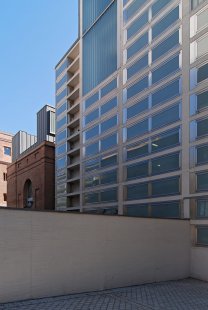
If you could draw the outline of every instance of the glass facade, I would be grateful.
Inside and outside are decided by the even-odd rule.
[[[83,80],[82,78],[83,86],[83,94],[85,95],[109,76],[117,70],[117,2],[116,0],[112,2],[112,3],[105,13],[102,15],[83,37]],[[111,1],[104,1],[92,0],[90,4],[83,0],[84,6],[84,12],[89,10],[90,12],[86,16],[86,21],[83,25],[91,25],[91,23],[94,19],[96,15],[100,13]]]

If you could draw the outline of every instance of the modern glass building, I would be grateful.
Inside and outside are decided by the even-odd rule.
[[[56,67],[57,103],[57,209],[95,213],[178,218],[191,216],[195,218],[208,217],[208,1],[192,0],[80,0],[80,38]],[[70,59],[72,68],[77,63],[75,74],[71,77],[70,65],[65,63]],[[76,58],[69,56],[77,47]],[[71,118],[72,110],[75,116]],[[76,89],[76,96],[72,95]]]

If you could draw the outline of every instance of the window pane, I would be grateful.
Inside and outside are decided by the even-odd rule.
[[[176,129],[172,130],[171,130],[164,134],[159,135],[156,137],[152,139],[152,144],[151,142],[152,149],[152,153],[154,153],[162,150],[168,148],[173,147],[179,144],[179,129],[175,130]]]
[[[145,33],[145,34],[140,37],[140,38],[136,40],[136,42],[131,45],[127,50],[127,59],[128,59],[134,55],[134,54],[138,52],[143,48],[144,48],[145,45],[148,45],[148,32]]]
[[[160,11],[169,3],[173,0],[159,0],[155,2],[152,6],[152,15],[153,17]]]
[[[140,184],[132,185],[128,185],[127,188],[127,200],[134,200],[146,198],[148,197],[148,183],[142,183]]]
[[[117,88],[117,78],[115,79],[108,84],[106,86],[101,89],[101,97],[103,97],[113,90],[113,89]]]
[[[200,57],[207,53],[208,40],[208,36],[205,36],[205,37],[198,39],[197,50],[197,57]]]
[[[85,117],[85,125],[86,125],[90,122],[96,120],[99,116],[99,109],[97,109],[95,110],[86,116]]]
[[[201,120],[197,122],[197,137],[198,137],[208,134],[208,119],[203,119],[205,120]]]
[[[132,126],[128,128],[127,129],[127,139],[131,139],[137,136],[143,135],[144,133],[148,132],[148,119],[147,119],[143,121],[135,124]]]
[[[165,77],[176,71],[178,68],[179,70],[179,57],[177,54],[177,56],[173,58],[161,66],[157,69],[152,72],[152,82],[153,84],[159,81]]]
[[[98,186],[99,184],[99,176],[91,176],[86,178],[85,179],[85,187],[89,187]]]
[[[140,145],[137,145],[133,146],[127,150],[127,160],[128,160],[141,157],[142,156],[144,156],[148,154],[148,144],[147,142]]]
[[[208,227],[197,227],[197,243],[203,245],[208,245]]]
[[[139,163],[129,166],[127,166],[127,180],[130,180],[136,178],[140,178],[148,176],[148,163],[147,161],[145,162]]]
[[[152,204],[151,207],[151,215],[152,217],[167,218],[179,218],[180,216],[180,207],[179,202],[166,202],[168,203]]]
[[[152,174],[154,175],[176,170],[180,169],[179,168],[179,153],[175,153],[173,154],[156,158],[152,160]]]
[[[58,116],[65,111],[66,111],[67,107],[67,102],[64,103],[64,104],[59,107],[56,111],[56,115]]]
[[[98,135],[99,135],[99,125],[96,126],[85,132],[85,140],[91,139],[92,138]]]
[[[95,143],[90,145],[86,147],[86,156],[93,155],[97,154],[99,151],[99,143],[97,142]]]
[[[148,88],[148,78],[147,76],[145,77],[137,82],[137,83],[127,89],[127,99],[129,99],[147,88]]]
[[[196,8],[198,5],[206,1],[207,0],[191,0],[191,6],[192,10]]]
[[[101,115],[102,115],[108,112],[112,109],[116,107],[117,105],[117,97],[116,97],[112,99],[106,103],[101,106]]]
[[[98,92],[92,95],[92,96],[87,99],[86,98],[85,105],[85,109],[87,109],[89,107],[99,99],[99,95]]]
[[[139,31],[144,25],[148,23],[148,11],[147,11],[143,14],[130,25],[127,30],[127,39],[131,38],[131,37]]]
[[[152,117],[152,129],[160,128],[161,127],[174,122],[178,120],[179,120],[179,105],[177,105],[163,111],[164,112],[159,113],[156,115]]]
[[[84,196],[85,203],[88,204],[98,203],[99,201],[99,195],[96,191],[96,193],[86,193]]]
[[[103,184],[116,183],[117,181],[117,170],[113,170],[115,171],[109,171],[105,173],[102,173],[100,176],[101,184]]]
[[[103,139],[102,141],[101,139],[101,151],[108,150],[106,149],[111,148],[116,145],[117,145],[117,134],[112,134],[114,135],[108,136],[108,137]]]
[[[11,147],[6,147],[5,145],[4,150],[4,155],[11,156]]]
[[[117,189],[109,189],[111,190],[107,190],[100,193],[101,202],[104,202],[117,201]]]
[[[168,14],[161,20],[153,26],[152,31],[152,38],[154,39],[179,19],[179,7],[177,7]]]
[[[65,60],[64,61],[61,65],[60,65],[58,69],[56,69],[56,78],[67,69],[68,63],[67,59]]]
[[[175,97],[175,96],[179,96],[180,93],[179,88],[179,80],[178,80],[171,83],[160,89],[154,93],[152,95],[152,106],[154,106],[158,104],[161,104]]]
[[[127,79],[128,79],[133,76],[133,75],[137,73],[144,68],[148,66],[148,54],[147,54],[133,64],[132,66],[127,69]]]
[[[117,125],[117,116],[118,115],[114,116],[111,118],[101,123],[101,134],[108,130]]]
[[[199,111],[204,108],[207,108],[208,106],[208,91],[205,92],[198,95],[197,96],[197,110],[199,110]]]
[[[144,0],[134,0],[130,6],[124,11],[124,20],[127,21],[133,16],[140,7],[144,4]]]
[[[164,179],[152,182],[152,196],[161,196],[170,195],[179,194],[179,177],[174,177],[172,178]]]
[[[63,98],[67,96],[67,89],[64,89],[61,93],[56,96],[56,104],[58,104]]]
[[[207,64],[198,69],[197,74],[197,83],[199,83],[208,78],[208,62]]]
[[[128,205],[126,210],[126,214],[127,216],[144,217],[148,217],[148,205]]]
[[[61,158],[60,158],[56,161],[57,169],[61,169],[66,167],[66,156],[65,156]]]
[[[97,169],[99,169],[99,158],[95,158],[97,159],[86,161],[85,164],[85,171],[87,172]]]
[[[56,91],[64,85],[67,81],[67,75],[68,74],[64,75],[62,79],[58,82],[56,84]]]
[[[115,164],[117,164],[117,155],[109,155],[107,156],[101,157],[101,165],[102,169],[104,167],[111,166]]]
[[[197,164],[201,164],[206,163],[208,162],[208,145],[203,146],[199,147],[197,149]]]
[[[152,51],[152,58],[153,62],[160,57],[169,51],[174,47],[176,47],[179,43],[179,31],[176,31],[175,33],[170,36],[161,43],[155,47]]]
[[[208,22],[208,9],[205,10],[199,14],[198,13],[197,20],[197,30],[198,30],[206,26],[207,26]]]
[[[66,139],[67,134],[66,130],[65,130],[61,132],[56,135],[57,139],[56,137],[57,142],[59,142],[65,139]]]
[[[197,190],[199,191],[208,190],[208,173],[200,173],[202,174],[197,174]]]
[[[206,217],[207,219],[208,215],[208,200],[198,200],[197,203],[197,217]]]
[[[127,109],[127,119],[132,118],[130,117],[134,117],[138,115],[142,112],[148,109],[148,98],[145,98],[145,99],[139,102],[128,108]]]
[[[61,145],[57,147],[56,148],[56,154],[58,155],[62,155],[60,154],[66,153],[67,149],[67,147],[66,143]]]
[[[58,121],[56,125],[57,129],[61,128],[62,126],[66,125],[67,121],[67,117],[65,116],[60,120]]]

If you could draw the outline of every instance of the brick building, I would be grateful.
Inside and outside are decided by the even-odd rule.
[[[11,164],[12,146],[12,135],[7,133],[1,132],[0,133],[0,206],[6,207],[7,205],[7,167],[10,162]]]
[[[55,109],[47,104],[37,114],[37,136],[31,135],[24,131],[20,131],[12,138],[12,147],[13,151],[12,158],[12,164],[8,166],[8,170],[7,179],[8,179],[7,188],[8,193],[7,198],[9,207],[22,208],[29,208],[41,210],[48,209],[55,209],[55,128]]]
[[[35,209],[41,210],[46,209],[54,209],[55,197],[55,146],[53,142],[45,141],[36,147],[32,148],[24,155],[8,167],[8,205],[11,207],[24,208],[29,207]]]

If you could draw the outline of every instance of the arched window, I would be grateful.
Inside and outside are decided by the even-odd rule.
[[[30,179],[29,179],[25,182],[24,189],[24,207],[27,208],[31,208],[33,205],[33,198],[32,187],[32,183]]]

